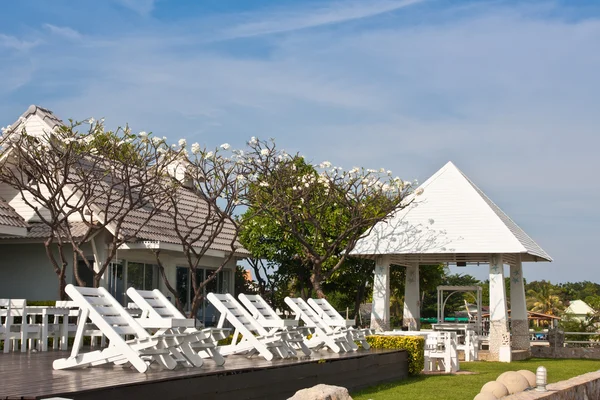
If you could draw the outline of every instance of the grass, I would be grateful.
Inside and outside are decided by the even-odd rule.
[[[443,375],[418,375],[402,381],[375,386],[352,394],[353,400],[370,400],[414,399],[425,400],[429,399],[462,400],[473,399],[485,383],[495,379],[503,372],[525,369],[535,372],[537,368],[542,365],[547,368],[548,383],[562,381],[589,372],[600,370],[600,360],[564,359],[559,360],[551,359],[532,359],[524,361],[517,361],[510,363],[488,362],[460,362],[461,371],[469,371],[473,374]]]

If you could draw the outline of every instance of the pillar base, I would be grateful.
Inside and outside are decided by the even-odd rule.
[[[490,321],[489,352],[490,356],[490,361],[501,361],[510,362],[511,354],[511,346],[510,333],[508,332],[506,320],[498,320],[494,321]]]
[[[512,320],[511,331],[512,329],[512,341],[511,345],[512,349],[517,350],[530,350],[529,327],[528,321],[520,320]]]

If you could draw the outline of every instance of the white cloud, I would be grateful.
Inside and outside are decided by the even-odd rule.
[[[425,0],[382,0],[354,1],[339,1],[321,6],[305,7],[301,9],[269,11],[258,15],[254,14],[245,16],[251,22],[244,22],[225,30],[224,38],[234,38],[258,36],[299,30],[334,24],[376,16],[383,13],[390,12],[422,2]]]
[[[11,35],[0,34],[0,48],[4,47],[10,49],[21,51],[27,51],[35,47],[40,44],[40,40],[23,40]]]
[[[42,26],[52,33],[58,36],[65,38],[69,40],[78,41],[83,39],[83,35],[77,31],[71,28],[67,27],[61,27],[46,23]]]
[[[152,13],[154,9],[155,4],[157,0],[113,0],[117,3],[141,15],[142,16],[146,16]]]

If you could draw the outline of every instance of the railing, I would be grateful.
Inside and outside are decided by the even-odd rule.
[[[567,340],[567,336],[595,336],[600,337],[600,332],[564,332],[565,336],[564,342],[565,346],[569,344],[576,344],[580,345],[582,344],[586,344],[590,346],[600,346],[600,342],[596,339],[592,340]]]

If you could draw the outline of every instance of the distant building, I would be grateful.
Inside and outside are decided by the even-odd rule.
[[[575,300],[570,302],[569,306],[565,309],[564,314],[574,319],[581,321],[588,319],[589,315],[595,314],[596,312],[592,307],[582,300]]]

